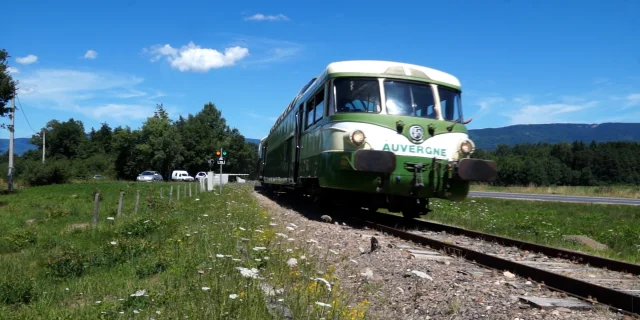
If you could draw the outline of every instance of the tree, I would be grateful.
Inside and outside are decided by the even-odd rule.
[[[8,70],[7,61],[10,56],[5,49],[1,49],[0,52],[0,117],[3,117],[10,111],[6,104],[15,97],[15,93],[17,89],[16,82],[9,73]]]

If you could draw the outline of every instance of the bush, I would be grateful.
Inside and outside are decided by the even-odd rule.
[[[13,279],[11,280],[7,279],[0,282],[0,303],[8,305],[21,304],[27,304],[31,302],[34,298],[34,289],[33,285],[31,281],[24,281],[24,279]]]
[[[25,171],[20,175],[26,183],[31,186],[38,186],[67,183],[70,179],[70,162],[65,160],[52,160],[44,164],[34,161],[29,161],[29,163],[25,165]]]

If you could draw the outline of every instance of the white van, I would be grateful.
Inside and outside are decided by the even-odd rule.
[[[171,180],[180,181],[194,181],[194,177],[190,176],[187,171],[183,170],[175,170],[172,172],[171,179]]]

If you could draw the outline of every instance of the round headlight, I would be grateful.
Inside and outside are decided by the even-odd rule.
[[[354,144],[359,145],[363,143],[365,139],[365,137],[364,133],[360,130],[355,130],[351,135],[351,139]]]
[[[460,152],[466,155],[468,155],[474,152],[475,148],[475,147],[474,143],[470,140],[465,140],[461,142],[460,147]]]

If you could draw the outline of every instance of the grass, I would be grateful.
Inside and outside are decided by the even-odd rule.
[[[514,193],[550,194],[577,196],[615,197],[640,199],[640,186],[550,186],[546,187],[536,186],[532,184],[527,186],[513,186],[505,187],[493,186],[485,184],[472,184],[471,191],[509,192]]]
[[[543,202],[478,198],[473,200],[469,198],[460,202],[453,202],[437,199],[431,200],[431,211],[424,219],[454,225],[474,230],[557,247],[572,249],[625,261],[640,263],[640,209],[636,206]],[[600,251],[576,244],[563,239],[563,235],[584,235],[608,246],[608,250]]]
[[[167,184],[149,184],[114,182],[94,182],[30,188],[0,197],[0,294],[0,318],[23,319],[121,319],[134,317],[161,319],[193,318],[198,319],[269,319],[286,310],[296,318],[354,319],[366,317],[366,308],[362,305],[351,307],[346,303],[351,297],[345,297],[331,267],[311,258],[303,259],[304,249],[286,247],[290,241],[280,241],[282,234],[275,233],[269,216],[250,194],[253,190],[247,185],[226,185],[221,196],[213,192],[185,197],[183,191],[178,202],[175,189],[171,203],[167,196]],[[92,226],[94,192],[101,192],[99,226]],[[121,190],[126,192],[122,216],[117,216],[118,196]],[[134,215],[135,197],[139,189],[141,195],[139,212]],[[164,199],[158,198],[163,187]],[[330,291],[323,281],[331,283]]]

